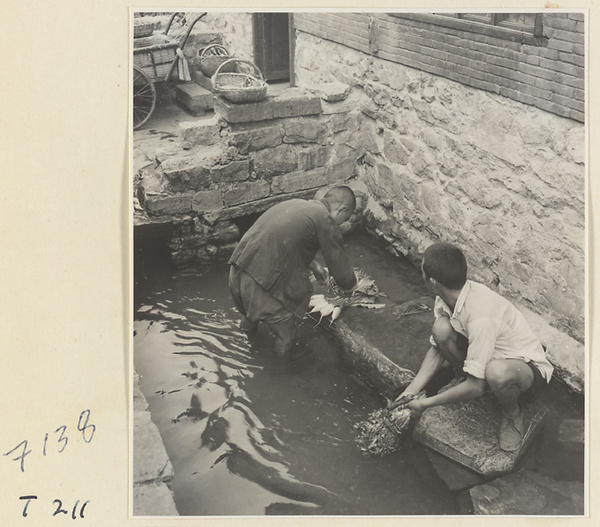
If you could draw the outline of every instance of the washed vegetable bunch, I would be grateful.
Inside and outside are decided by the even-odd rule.
[[[408,395],[382,409],[378,409],[370,414],[366,420],[353,426],[357,433],[356,441],[361,451],[366,455],[384,455],[396,451],[400,446],[403,439],[412,428],[417,419],[417,414],[405,406],[412,400],[425,397],[425,391],[420,393]]]
[[[339,317],[343,309],[349,306],[353,306],[374,309],[384,308],[385,304],[377,303],[378,296],[385,296],[385,294],[380,292],[373,279],[368,276],[365,272],[358,268],[354,269],[357,280],[357,285],[349,292],[344,291],[337,285],[331,276],[327,281],[327,294],[316,294],[311,297],[309,304],[310,309],[309,314],[315,315],[320,314],[319,323],[326,317],[331,316],[330,325]]]

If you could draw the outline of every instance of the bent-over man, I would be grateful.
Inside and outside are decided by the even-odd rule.
[[[278,204],[266,211],[242,237],[230,259],[229,287],[236,307],[242,315],[240,328],[247,333],[253,333],[261,321],[267,323],[275,336],[274,350],[280,357],[291,349],[296,333],[296,318],[301,318],[305,315],[312,291],[309,275],[309,269],[319,281],[326,279],[326,271],[314,259],[320,249],[330,274],[342,288],[348,290],[355,286],[356,280],[353,269],[344,251],[341,231],[338,226],[349,219],[355,209],[356,201],[353,191],[348,186],[337,186],[328,190],[322,199],[316,200],[292,199]]]

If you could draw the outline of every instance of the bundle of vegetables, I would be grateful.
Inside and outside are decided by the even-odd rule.
[[[309,305],[310,310],[308,314],[315,314],[320,313],[320,317],[318,323],[320,323],[324,317],[331,316],[330,325],[338,318],[344,308],[350,306],[363,307],[373,309],[383,308],[386,304],[377,303],[378,296],[385,296],[385,294],[380,292],[373,279],[368,276],[365,272],[358,268],[354,268],[357,279],[357,283],[353,290],[349,292],[344,291],[337,285],[331,276],[327,281],[327,296],[324,294],[316,294],[312,296]]]
[[[371,413],[366,420],[354,425],[354,429],[358,432],[356,439],[360,449],[365,455],[385,455],[396,451],[401,444],[403,439],[417,419],[417,415],[405,406],[413,399],[424,397],[426,392],[419,393],[407,395],[383,409],[379,409]]]

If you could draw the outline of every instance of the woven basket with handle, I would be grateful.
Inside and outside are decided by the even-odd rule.
[[[211,80],[215,92],[221,95],[231,102],[236,103],[257,102],[263,100],[266,96],[268,87],[259,68],[254,63],[236,58],[231,58],[220,65],[217,69]],[[235,72],[223,72],[222,69],[229,69],[230,65],[235,65]]]
[[[198,65],[203,74],[208,77],[212,77],[215,73],[218,67],[226,61],[231,58],[226,48],[218,44],[212,44],[202,49],[199,53],[199,61]],[[233,66],[230,70],[234,69]]]

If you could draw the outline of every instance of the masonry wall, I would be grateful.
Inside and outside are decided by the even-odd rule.
[[[358,111],[345,100],[350,90],[347,85],[329,84],[321,90],[316,85],[309,89],[292,88],[258,103],[233,104],[220,97],[214,99],[214,118],[180,123],[178,140],[168,144],[168,149],[156,151],[156,164],[142,169],[134,186],[139,205],[135,216],[136,238],[147,236],[162,236],[167,239],[173,263],[178,267],[194,262],[228,257],[241,234],[234,220],[262,212],[279,201],[294,198],[311,199],[320,188],[349,180],[355,175],[357,145],[349,140],[357,126]],[[360,221],[356,214],[353,221]]]
[[[342,44],[371,56],[418,69],[503,96],[572,119],[583,121],[585,104],[584,85],[585,20],[582,13],[548,13],[542,15],[543,33],[539,38],[513,31],[432,14],[339,13],[294,13],[294,26],[299,31]]]
[[[584,338],[584,294],[585,266],[584,157],[585,135],[582,123],[507,98],[353,49],[366,39],[358,26],[351,31],[354,44],[341,45],[297,29],[295,67],[300,86],[338,78],[354,87],[353,103],[359,123],[347,140],[358,147],[356,186],[369,195],[365,222],[389,243],[390,250],[413,257],[417,263],[425,247],[439,238],[463,246],[471,267],[471,277],[484,283],[548,320],[552,326],[582,342]]]

